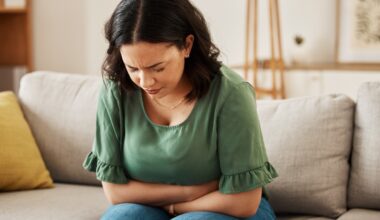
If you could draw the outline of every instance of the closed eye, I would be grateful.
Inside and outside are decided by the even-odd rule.
[[[153,70],[156,72],[161,72],[166,68],[160,68],[158,69]]]
[[[135,68],[128,68],[128,72],[133,73],[131,72],[135,72],[139,69]]]

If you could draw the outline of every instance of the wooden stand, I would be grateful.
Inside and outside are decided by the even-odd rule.
[[[284,64],[282,54],[282,50],[281,35],[279,13],[278,4],[278,0],[269,0],[270,35],[271,57],[269,60],[261,60],[259,61],[257,52],[258,50],[258,0],[247,0],[246,35],[245,59],[244,70],[244,75],[245,79],[248,79],[248,73],[251,68],[253,72],[253,83],[258,97],[264,95],[268,95],[275,99],[279,98],[283,99],[285,98],[284,71]],[[272,79],[270,88],[266,88],[258,84],[258,69],[261,63],[262,68],[269,65]],[[253,20],[253,61],[250,61],[249,55],[251,24]]]
[[[0,0],[0,59],[0,67],[3,66],[9,67],[12,66],[25,66],[28,71],[32,71],[33,67],[32,57],[31,52],[32,54],[31,15],[31,0],[25,0],[26,4],[24,8],[5,8],[2,0]]]

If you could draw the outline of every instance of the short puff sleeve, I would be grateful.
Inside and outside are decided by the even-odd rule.
[[[83,166],[87,171],[96,172],[97,180],[114,183],[127,183],[128,181],[125,170],[122,165],[122,150],[123,136],[122,138],[123,130],[123,110],[121,93],[116,83],[107,79],[102,85],[100,90],[96,116],[96,128],[92,151],[87,156],[84,161]]]
[[[272,181],[278,175],[273,166],[269,163],[266,152],[257,112],[255,98],[255,93],[252,86],[247,81],[235,86],[228,95],[223,105],[218,121],[218,147],[220,164],[222,175],[219,181],[219,191],[226,194],[238,193],[247,191],[264,186]]]

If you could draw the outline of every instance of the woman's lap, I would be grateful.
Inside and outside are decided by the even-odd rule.
[[[237,220],[242,219],[231,216],[213,212],[191,212],[180,215],[176,216],[173,220],[203,220],[207,219],[218,220]],[[243,219],[246,220],[275,220],[276,218],[272,208],[271,207],[268,201],[264,198],[262,198],[258,209],[256,214],[253,216]]]
[[[128,203],[124,203],[122,204],[114,205],[108,208],[107,210],[101,218],[101,220],[147,220],[151,219],[158,220],[166,220],[170,219],[170,216],[162,209],[150,206],[138,204]]]
[[[212,212],[206,212],[202,211],[192,212],[185,213],[172,218],[162,209],[150,206],[137,204],[127,203],[116,205],[110,207],[105,213],[100,220],[120,220],[125,219],[148,220],[152,219],[157,220],[167,220],[171,219],[176,220],[202,220],[206,219],[219,220],[239,220],[239,218],[234,217],[218,213]],[[276,219],[272,209],[270,205],[267,200],[263,198],[261,201],[256,215],[244,219],[247,220],[272,220]]]

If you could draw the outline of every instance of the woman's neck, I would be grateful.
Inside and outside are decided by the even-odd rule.
[[[192,86],[190,82],[185,78],[187,77],[183,77],[175,89],[171,93],[166,95],[163,97],[152,97],[161,103],[168,105],[175,104],[184,99],[187,94],[192,90]]]

